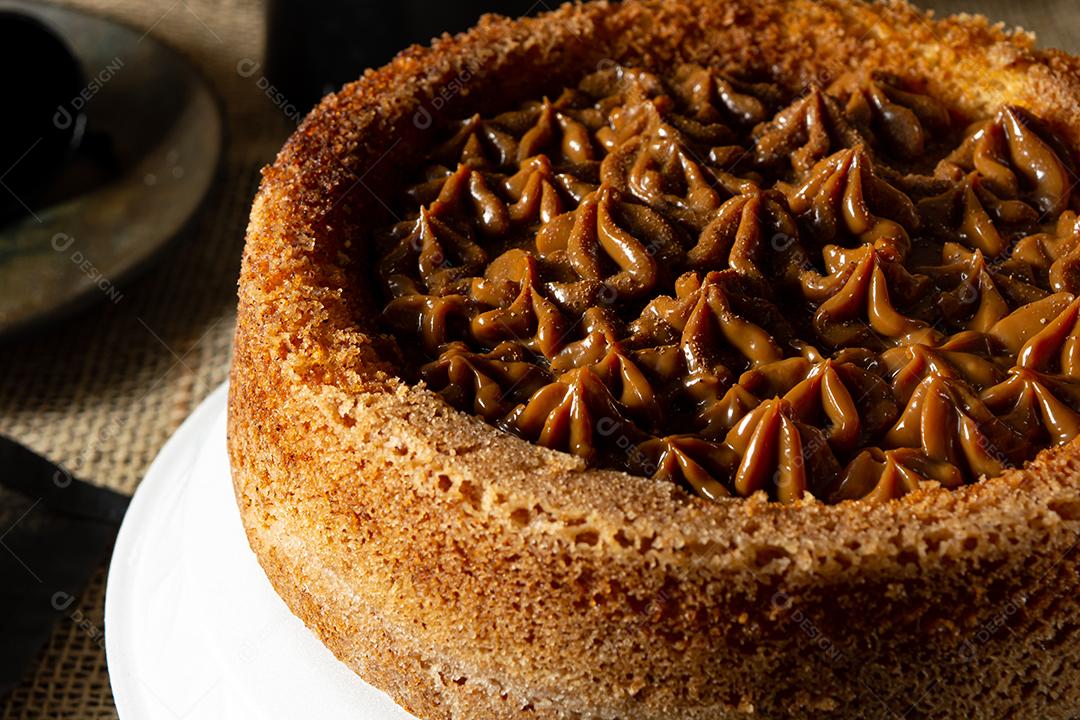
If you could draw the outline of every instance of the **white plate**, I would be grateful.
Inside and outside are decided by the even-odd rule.
[[[285,720],[416,720],[382,693],[361,681],[317,640],[276,595],[247,544],[233,495],[226,449],[226,389],[223,385],[198,408],[163,448],[138,490],[121,529],[109,574],[105,613],[108,665],[117,708],[122,720],[234,719]]]

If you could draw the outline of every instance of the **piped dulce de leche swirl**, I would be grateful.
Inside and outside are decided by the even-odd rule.
[[[408,361],[403,368],[452,405],[536,444],[573,454],[589,465],[619,469],[673,483],[712,502],[763,493],[777,500],[888,501],[910,493],[974,483],[1032,459],[1039,450],[1071,442],[1080,431],[1080,235],[1071,151],[1029,111],[1008,105],[967,128],[915,79],[855,73],[794,98],[773,84],[728,77],[701,66],[683,66],[666,76],[620,67],[594,73],[573,88],[491,117],[474,116],[450,126],[397,204],[403,221],[375,233],[386,324]]]

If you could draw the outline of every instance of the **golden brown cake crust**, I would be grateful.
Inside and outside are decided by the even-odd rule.
[[[957,490],[921,491],[882,505],[703,501],[663,482],[588,468],[572,456],[533,446],[448,407],[437,395],[398,380],[371,325],[376,315],[364,276],[371,259],[363,232],[386,218],[378,195],[402,182],[397,170],[415,167],[441,122],[539,95],[612,61],[658,69],[688,60],[732,71],[765,72],[794,88],[864,66],[928,80],[931,93],[972,118],[1006,102],[1032,108],[1075,147],[1080,143],[1080,62],[1062,53],[1035,51],[1030,38],[969,17],[932,21],[904,3],[667,0],[569,6],[530,21],[487,18],[472,32],[411,49],[320,103],[264,174],[247,233],[230,399],[229,444],[236,492],[249,540],[277,591],[338,657],[422,718],[875,718],[1068,718],[1080,710],[1080,581],[1075,547],[1080,529],[1080,471],[1076,443],[1041,455],[1030,467]]]

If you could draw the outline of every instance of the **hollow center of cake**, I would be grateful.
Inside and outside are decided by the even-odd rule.
[[[397,203],[398,223],[376,234],[386,327],[400,348],[405,375],[442,395],[446,402],[533,443],[579,456],[588,463],[656,478],[710,499],[766,493],[775,500],[887,500],[930,488],[962,486],[1022,465],[1044,448],[1069,443],[1080,430],[1080,227],[1075,210],[1073,152],[1033,113],[1007,105],[988,118],[960,118],[915,79],[873,74],[850,75],[797,94],[691,65],[664,77],[620,66],[590,75],[577,87],[491,117],[472,116],[453,124]]]

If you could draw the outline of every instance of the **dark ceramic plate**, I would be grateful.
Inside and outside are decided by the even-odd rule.
[[[60,181],[19,219],[0,228],[0,337],[59,317],[92,302],[119,302],[122,297],[121,285],[178,235],[206,198],[217,173],[223,146],[223,120],[219,104],[202,76],[174,51],[133,29],[84,13],[21,0],[0,0],[0,10],[15,10],[36,17],[64,39],[83,66],[85,85],[80,95],[87,122],[83,145]]]

